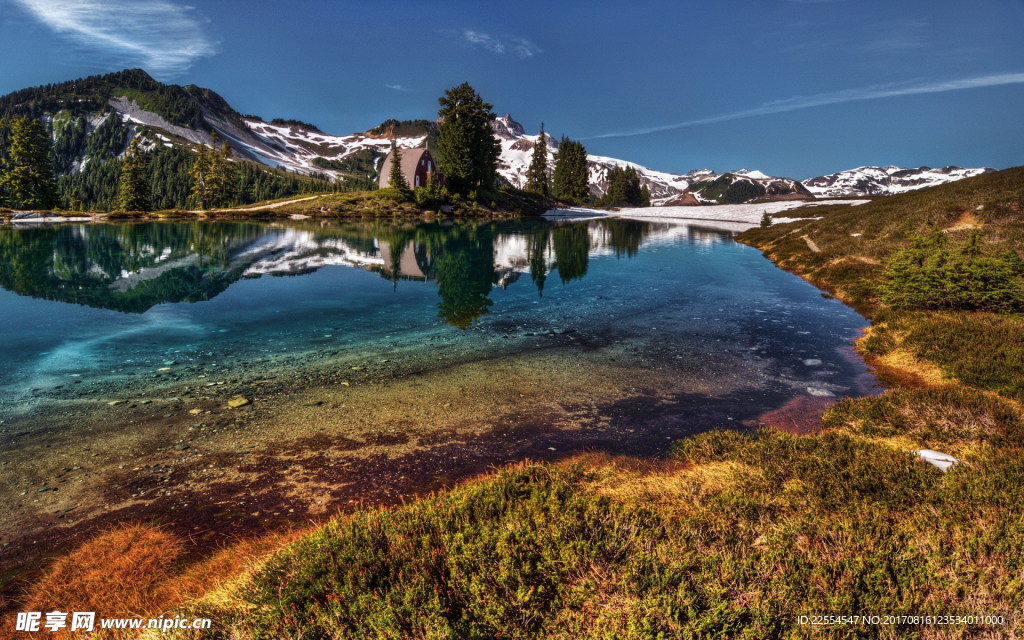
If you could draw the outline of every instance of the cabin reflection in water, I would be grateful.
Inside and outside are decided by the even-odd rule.
[[[114,225],[70,225],[40,228],[0,227],[0,286],[22,295],[140,314],[158,304],[210,300],[242,278],[297,276],[333,266],[355,267],[374,272],[398,286],[399,281],[437,282],[439,317],[463,329],[494,304],[488,296],[493,287],[509,287],[527,273],[541,296],[549,276],[556,272],[562,284],[586,277],[590,260],[598,256],[635,257],[643,246],[684,242],[703,245],[732,241],[732,232],[711,227],[616,219],[553,222],[542,218],[510,221],[451,221],[416,223],[331,221],[311,224],[262,224],[227,222],[153,223]]]

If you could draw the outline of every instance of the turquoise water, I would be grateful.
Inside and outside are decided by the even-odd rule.
[[[372,222],[266,224],[219,222],[101,224],[0,228],[0,361],[0,419],[30,413],[40,402],[86,400],[128,390],[137,397],[176,385],[185,371],[203,371],[211,380],[261,372],[291,373],[334,358],[381,356],[397,368],[458,358],[479,360],[544,349],[557,341],[568,359],[574,351],[612,350],[637,368],[677,369],[690,377],[748,376],[754,402],[769,410],[792,395],[860,395],[865,367],[845,349],[867,323],[862,317],[794,276],[777,269],[757,251],[734,241],[731,230],[710,226],[604,219],[592,221],[477,221],[393,224]]]

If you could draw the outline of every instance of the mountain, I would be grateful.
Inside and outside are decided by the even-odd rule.
[[[803,181],[803,186],[811,193],[818,197],[840,197],[890,195],[951,182],[978,175],[995,171],[991,168],[964,168],[949,166],[938,169],[927,167],[912,168],[867,166],[813,178]]]
[[[114,165],[105,163],[120,156],[132,136],[143,135],[149,150],[161,148],[186,152],[214,144],[214,137],[229,144],[237,158],[297,175],[347,183],[352,188],[372,188],[393,134],[400,148],[426,146],[436,135],[437,123],[427,120],[399,121],[391,119],[369,130],[345,135],[329,135],[312,124],[294,120],[266,119],[237,112],[218,93],[192,85],[164,85],[137,69],[13,92],[0,99],[0,117],[27,115],[45,119],[53,128],[58,173],[64,176],[62,187],[67,200],[73,195],[91,206],[109,207],[113,199]],[[596,199],[606,193],[610,168],[633,166],[651,193],[653,204],[695,204],[740,203],[755,199],[781,199],[811,197],[797,181],[745,170],[722,174],[703,169],[680,175],[657,171],[621,159],[589,155],[591,190]],[[523,186],[536,136],[527,134],[523,126],[506,114],[492,124],[502,147],[498,173],[513,186]],[[176,180],[176,188],[156,199],[160,208],[185,206],[187,180]],[[240,203],[289,195],[280,189],[244,197]],[[189,156],[179,154],[173,163],[182,176]],[[558,141],[547,137],[552,164]]]
[[[436,139],[437,124],[431,120],[387,121],[367,131],[343,135],[327,134],[312,124],[294,120],[270,119],[238,113],[220,94],[194,85],[166,85],[155,80],[142,70],[136,69],[17,91],[0,98],[0,119],[21,114],[45,120],[53,130],[55,163],[65,203],[109,210],[115,198],[120,156],[132,138],[141,135],[153,156],[150,166],[154,208],[180,208],[188,205],[190,180],[186,174],[193,150],[226,140],[243,169],[237,205],[283,197],[311,190],[374,188],[393,135],[401,148],[428,146]],[[937,170],[864,167],[802,182],[746,169],[723,173],[700,169],[683,174],[662,172],[616,158],[588,155],[591,193],[597,199],[608,190],[608,172],[614,167],[634,167],[655,205],[739,204],[754,201],[888,194],[954,180],[990,170],[949,167]],[[508,114],[493,121],[493,130],[500,143],[499,173],[511,186],[522,187],[536,138]],[[549,166],[553,166],[558,141],[548,136]]]
[[[237,159],[250,161],[237,163],[237,195],[234,204],[245,204],[304,192],[330,190],[332,185],[314,171],[288,172],[288,164],[273,161],[280,150],[250,129],[249,121],[213,91],[195,86],[164,85],[150,77],[145,71],[136,69],[16,91],[0,98],[0,118],[26,116],[43,120],[51,128],[55,173],[64,207],[111,210],[116,196],[120,159],[130,140],[140,135],[149,157],[146,168],[153,207],[159,209],[188,207],[191,182],[188,172],[195,149],[214,144],[214,136],[229,143]]]
[[[757,171],[741,170],[718,175],[709,169],[700,169],[684,174],[674,174],[655,170],[619,159],[588,154],[590,186],[595,199],[605,194],[608,184],[608,171],[613,167],[633,167],[639,174],[641,185],[649,188],[653,205],[739,204],[755,200],[770,200],[812,198],[811,194],[797,180],[771,177]],[[493,129],[501,144],[502,150],[499,162],[499,173],[514,186],[523,186],[533,147],[539,136],[526,134],[523,126],[507,114],[493,121]],[[549,166],[553,165],[559,142],[547,135]]]

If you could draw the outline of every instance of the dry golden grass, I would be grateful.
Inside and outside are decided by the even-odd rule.
[[[179,602],[195,599],[220,590],[250,572],[272,553],[309,532],[308,530],[295,529],[284,532],[272,533],[258,538],[240,539],[226,546],[208,558],[192,565],[168,581],[167,587],[173,594],[174,599]]]
[[[180,538],[156,526],[132,524],[117,527],[99,535],[56,561],[46,576],[36,584],[28,595],[25,609],[39,611],[93,611],[100,617],[147,617],[161,613],[176,599],[170,581],[185,548]]]
[[[233,584],[246,577],[277,550],[310,532],[298,529],[234,541],[201,561],[187,564],[184,557],[185,545],[179,537],[157,526],[142,524],[126,524],[102,533],[56,561],[44,578],[33,586],[22,609],[38,611],[94,611],[100,618],[150,618],[164,614],[187,602],[200,599],[213,603],[219,598],[229,599]],[[105,631],[109,637],[134,637],[138,631]],[[76,635],[65,632],[54,637]]]
[[[952,382],[937,365],[917,357],[909,351],[902,349],[896,349],[886,354],[878,357],[876,361],[883,366],[900,371],[916,378],[924,386],[935,386]]]
[[[751,466],[731,461],[692,465],[686,468],[679,464],[675,469],[652,471],[631,472],[618,468],[601,476],[596,488],[598,494],[607,496],[621,502],[641,501],[652,506],[671,507],[675,509],[684,508],[695,497],[707,494],[719,493],[733,488],[758,471]]]
[[[974,212],[968,209],[963,211],[958,219],[950,226],[942,230],[948,232],[981,228],[983,224]]]

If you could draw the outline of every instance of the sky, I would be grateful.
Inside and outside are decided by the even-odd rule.
[[[163,82],[211,87],[241,113],[303,120],[335,135],[363,131],[387,119],[436,118],[438,95],[467,80],[502,115],[508,112],[534,134],[543,121],[548,132],[582,140],[590,153],[633,161],[654,169],[679,173],[701,168],[723,171],[747,168],[800,179],[864,165],[1007,167],[1024,163],[1024,0],[903,0],[899,2],[864,0],[543,1],[441,0],[0,0],[0,92],[141,66]]]

